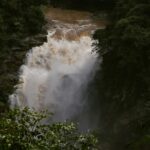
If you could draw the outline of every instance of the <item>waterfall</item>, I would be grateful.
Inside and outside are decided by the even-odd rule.
[[[47,38],[47,42],[42,45],[38,47],[33,48],[28,52],[25,64],[21,66],[19,77],[19,83],[16,87],[16,91],[10,97],[11,106],[13,107],[16,106],[23,107],[27,106],[34,109],[39,110],[48,109],[49,111],[55,113],[53,117],[55,121],[60,121],[73,118],[79,114],[87,103],[85,98],[87,85],[91,80],[96,70],[97,58],[97,54],[92,50],[94,49],[93,44],[95,41],[90,37],[95,29],[95,25],[90,24],[87,20],[83,21],[83,20],[75,24],[68,23],[64,23],[53,19],[53,24],[49,28]]]

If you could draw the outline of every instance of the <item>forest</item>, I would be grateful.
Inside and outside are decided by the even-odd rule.
[[[150,150],[150,0],[96,0],[35,0],[1,0],[0,7],[0,95],[0,149],[3,150],[77,150],[145,150]],[[47,112],[37,112],[31,111],[28,107],[21,110],[17,108],[12,111],[9,107],[9,95],[13,93],[14,87],[18,81],[18,73],[19,67],[23,64],[27,51],[31,48],[42,44],[46,39],[46,21],[44,17],[44,12],[43,7],[51,6],[64,9],[79,10],[93,12],[97,14],[102,11],[108,14],[108,24],[105,29],[96,30],[92,38],[99,41],[95,46],[95,50],[99,55],[99,59],[103,59],[102,63],[98,66],[99,68],[88,88],[88,98],[90,102],[91,108],[95,110],[99,115],[99,127],[98,131],[84,133],[80,133],[74,123],[67,122],[63,122],[45,125],[40,122],[47,117]]]
[[[77,0],[70,0],[72,1],[68,0],[51,0],[50,3],[55,7],[59,7],[72,9],[85,10],[92,11],[105,10],[109,11],[114,7],[115,3],[115,1],[113,0],[93,0],[95,1],[91,0],[81,0],[83,1]]]
[[[102,69],[97,74],[95,78],[95,85],[93,82],[93,89],[97,85],[96,92],[94,89],[93,93],[96,98],[96,102],[99,103],[101,117],[103,122],[103,126],[102,131],[107,129],[109,140],[113,143],[114,149],[128,149],[132,149],[138,150],[143,149],[148,150],[150,146],[150,141],[149,137],[150,129],[150,85],[150,62],[149,58],[150,36],[150,23],[149,19],[150,13],[150,2],[146,0],[129,0],[127,1],[123,0],[119,0],[116,5],[111,14],[111,24],[104,30],[100,30],[95,33],[95,38],[99,40],[98,52],[102,54],[103,58]],[[102,77],[99,75],[102,74]]]
[[[41,10],[40,5],[43,5],[47,3],[47,1],[40,1],[36,0],[31,1],[15,0],[7,1],[9,0],[3,0],[0,4],[0,44],[1,48],[0,53],[0,69],[1,67],[0,74],[0,103],[1,101],[0,106],[2,112],[4,107],[3,103],[7,103],[8,97],[8,95],[12,92],[13,88],[17,81],[18,66],[20,66],[26,53],[26,49],[32,48],[30,47],[36,43],[38,46],[38,39],[34,39],[35,35],[44,33],[43,27],[45,23],[43,12]],[[39,36],[41,43],[43,38],[44,41],[46,39],[44,38]],[[37,40],[37,42],[34,41]]]

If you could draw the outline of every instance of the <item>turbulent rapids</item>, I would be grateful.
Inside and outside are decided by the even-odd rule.
[[[11,105],[12,107],[17,106],[22,107],[27,106],[34,109],[39,110],[48,109],[49,111],[54,113],[54,121],[60,121],[75,118],[82,110],[86,104],[86,100],[85,97],[86,93],[86,89],[88,84],[92,78],[96,70],[97,58],[97,54],[93,52],[94,47],[93,46],[94,41],[92,40],[91,36],[96,27],[87,20],[79,20],[78,23],[65,23],[61,21],[56,20],[52,20],[48,32],[47,38],[47,42],[41,46],[32,48],[27,54],[26,63],[22,66],[20,70],[19,83],[16,88],[17,88],[14,94],[10,96]]]

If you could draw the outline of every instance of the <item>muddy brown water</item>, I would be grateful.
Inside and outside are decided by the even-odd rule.
[[[48,7],[50,8],[46,8],[45,13],[46,20],[49,22],[51,22],[51,20],[57,20],[67,23],[75,24],[76,23],[85,23],[86,20],[88,24],[89,23],[97,25],[100,28],[105,28],[105,27],[107,23],[107,21],[105,20],[101,20],[95,19],[94,15],[90,12],[86,11],[83,11],[69,10],[58,8]],[[81,21],[84,20],[84,22]]]

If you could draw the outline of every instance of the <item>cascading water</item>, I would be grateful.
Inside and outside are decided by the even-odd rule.
[[[37,110],[48,109],[49,111],[54,113],[54,121],[60,121],[73,118],[77,116],[82,110],[86,103],[86,99],[85,101],[84,98],[87,86],[90,81],[91,80],[96,69],[97,57],[96,53],[92,52],[93,48],[92,44],[94,42],[91,37],[92,33],[96,27],[87,21],[81,21],[77,24],[69,24],[53,20],[53,25],[48,29],[47,43],[45,43],[41,46],[33,48],[27,55],[27,59],[25,65],[21,66],[20,77],[20,81],[14,94],[10,96],[11,106],[16,106],[22,107],[27,106],[31,108],[35,108]]]

